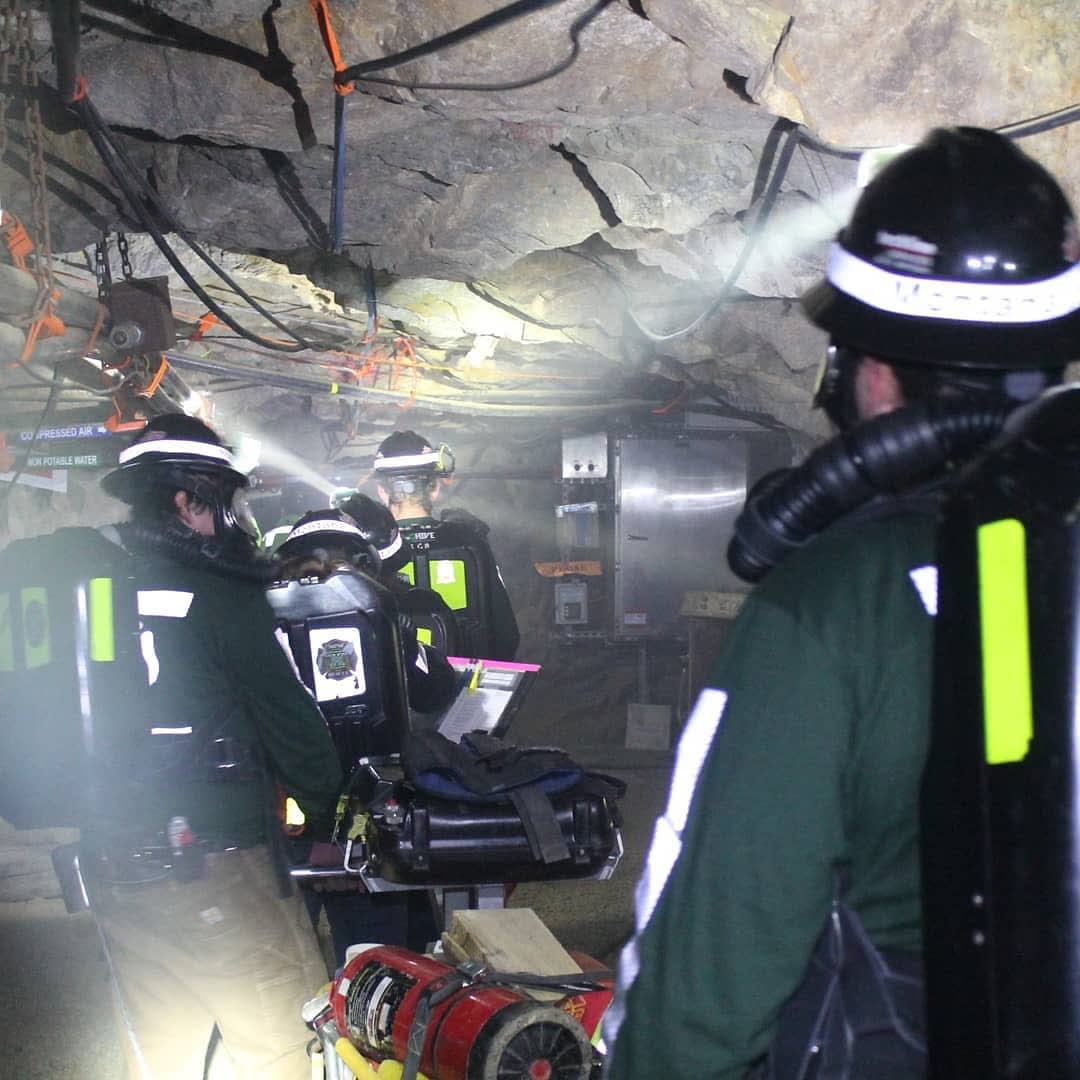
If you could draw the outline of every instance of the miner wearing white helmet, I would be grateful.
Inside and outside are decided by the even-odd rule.
[[[200,420],[177,414],[154,417],[120,455],[119,467],[104,478],[103,489],[130,505],[131,519],[110,529],[129,554],[138,592],[139,642],[149,685],[142,695],[133,686],[127,735],[100,766],[109,773],[96,779],[107,795],[84,826],[82,868],[114,981],[123,1047],[131,1076],[201,1078],[215,1028],[238,1075],[294,1080],[311,1075],[301,1007],[327,976],[319,944],[281,856],[280,787],[301,806],[310,838],[328,838],[343,776],[326,723],[275,639],[274,622],[264,591],[268,573],[254,559],[255,543],[241,497],[247,482],[217,434]]]

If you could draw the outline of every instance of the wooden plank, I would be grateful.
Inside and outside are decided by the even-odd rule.
[[[526,972],[542,975],[561,975],[580,972],[582,968],[563,947],[532,909],[527,908],[455,910],[449,931],[442,934],[443,949],[449,960],[455,964],[467,959],[478,960],[495,970],[506,972]],[[556,1000],[566,995],[560,992],[534,991],[530,995],[539,1000]]]

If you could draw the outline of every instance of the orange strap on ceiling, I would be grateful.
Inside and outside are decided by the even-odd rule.
[[[417,391],[418,373],[417,358],[411,341],[404,337],[397,337],[394,342],[394,364],[391,387],[396,392],[400,373],[402,354],[407,358],[412,375],[412,385],[407,399],[403,402],[398,403],[398,407],[404,410],[410,408],[414,405]]]
[[[32,354],[38,340],[46,338],[63,336],[66,330],[65,324],[53,311],[54,305],[59,301],[60,295],[59,288],[50,294],[42,307],[41,312],[28,327],[23,349],[20,358],[13,366],[25,365]]]
[[[310,0],[310,5],[318,26],[323,42],[336,73],[343,71],[345,66],[341,58],[340,51],[330,18],[329,6],[327,0]],[[353,84],[341,85],[335,81],[335,89],[338,94],[343,95],[353,92],[354,88]]]
[[[0,232],[3,236],[4,242],[15,267],[22,270],[26,270],[26,259],[33,251],[33,245],[21,221],[16,217],[5,210],[0,218]]]
[[[137,396],[147,399],[152,398],[159,387],[169,367],[169,365],[163,353],[159,355],[160,363],[158,369],[147,384],[135,391]]]
[[[189,338],[189,342],[196,342],[202,338],[218,321],[217,316],[211,312],[206,312],[199,320],[196,328]]]
[[[109,313],[107,308],[104,304],[98,303],[98,314],[88,342],[85,347],[85,352],[92,352],[96,346],[97,340],[107,318]]]

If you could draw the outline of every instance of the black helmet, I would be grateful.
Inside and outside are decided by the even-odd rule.
[[[1004,136],[988,130],[962,127],[932,130],[920,144],[893,159],[866,188],[831,251],[825,279],[801,298],[809,318],[844,346],[888,360],[935,368],[1001,371],[1060,368],[1080,355],[1080,236],[1068,201],[1054,178]]]
[[[236,468],[231,450],[210,427],[198,419],[181,413],[159,415],[149,420],[130,445],[119,454],[119,467],[102,478],[101,484],[106,493],[127,503],[137,510],[170,509],[172,497],[177,491],[184,491],[213,509],[217,535],[221,540],[236,530],[249,536],[257,534],[257,528],[240,492],[248,483],[248,477]]]
[[[354,521],[362,536],[377,552],[382,570],[394,572],[409,562],[412,556],[411,549],[404,542],[392,513],[387,507],[363,493],[353,491],[340,494],[334,498],[334,505]]]
[[[394,475],[437,477],[450,475],[454,470],[454,458],[448,447],[442,444],[436,449],[426,439],[413,431],[394,431],[381,443],[376,452],[373,467],[376,474],[381,476]]]
[[[310,512],[302,516],[292,527],[285,541],[277,548],[276,553],[279,558],[290,559],[311,555],[321,549],[325,551],[340,550],[352,561],[373,562],[378,556],[373,547],[350,516],[339,509],[332,508]]]

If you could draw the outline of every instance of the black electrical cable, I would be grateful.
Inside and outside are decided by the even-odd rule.
[[[692,332],[724,302],[748,261],[762,233],[774,205],[794,152],[802,140],[802,129],[785,118],[779,118],[774,126],[788,131],[788,136],[764,193],[761,204],[742,249],[713,302],[687,326],[679,330],[664,334],[655,333],[644,326],[631,309],[627,314],[640,331],[650,340],[656,342],[666,342],[686,335]]]
[[[331,190],[330,229],[330,252],[338,256],[344,252],[344,193],[346,170],[346,115],[345,111],[346,95],[335,92],[333,167],[333,180]]]
[[[95,396],[110,397],[126,382],[126,378],[121,378],[113,387],[97,389],[72,381],[78,390]],[[20,366],[22,373],[34,381],[50,387],[54,384],[54,380],[40,375],[25,363]]]
[[[457,29],[406,50],[385,57],[359,63],[343,69],[335,75],[335,81],[341,84],[349,83],[368,73],[400,65],[468,39],[504,23],[535,11],[561,3],[566,0],[516,0],[516,2],[492,12]]]
[[[249,367],[201,358],[190,357],[170,351],[163,355],[174,366],[242,380],[257,374],[261,385],[305,392],[322,391],[343,398],[356,398],[369,401],[374,400],[396,405],[409,397],[417,407],[470,416],[486,414],[511,417],[546,416],[573,414],[587,416],[634,408],[651,408],[663,402],[639,398],[568,400],[552,401],[550,394],[538,395],[523,401],[519,394],[502,401],[478,401],[468,393],[453,397],[430,397],[349,384],[334,384],[329,379],[298,375],[286,375],[259,369],[255,372]]]
[[[1010,124],[995,129],[998,133],[1003,134],[1010,138],[1017,139],[1044,132],[1080,120],[1080,103],[1046,114]]]
[[[142,223],[177,273],[210,310],[245,339],[275,351],[296,352],[311,348],[312,344],[287,327],[234,281],[228,273],[218,266],[171,213],[154,190],[143,178],[123,149],[112,138],[111,132],[85,95],[77,104],[91,121],[85,125],[101,157]],[[195,280],[177,256],[149,213],[142,206],[143,197],[190,248],[214,273],[252,308],[295,341],[296,345],[284,345],[253,333],[227,315],[224,311]],[[132,188],[126,177],[134,177],[136,188]]]
[[[51,33],[56,63],[58,93],[65,102],[70,102],[75,95],[79,61],[80,23],[80,0],[52,0],[49,6]]]
[[[277,352],[298,352],[313,348],[309,342],[288,328],[237,284],[228,273],[218,266],[168,210],[150,185],[143,179],[123,150],[112,138],[110,130],[85,94],[73,105],[103,162],[127,200],[133,211],[175,271],[210,311],[247,340]],[[198,283],[180,260],[144,205],[143,199],[149,202],[201,260],[256,311],[293,340],[296,344],[288,345],[267,339],[248,330],[226,313]]]
[[[572,22],[568,32],[571,43],[571,50],[567,57],[555,65],[535,75],[512,81],[485,84],[446,82],[410,82],[376,76],[358,75],[353,81],[369,82],[412,90],[438,90],[495,92],[519,89],[535,85],[554,77],[566,70],[574,63],[580,52],[579,38],[582,31],[612,0],[598,0],[593,6]],[[339,82],[345,82],[344,76],[354,68],[346,69],[337,77]],[[397,66],[377,61],[369,62],[381,66]],[[397,60],[398,64],[405,61]]]
[[[1007,124],[993,129],[998,133],[1013,139],[1023,138],[1057,128],[1080,120],[1080,103],[1048,113]],[[803,129],[801,136],[801,141],[819,152],[833,156],[850,159],[858,159],[864,152],[881,147],[841,147],[827,142]]]

